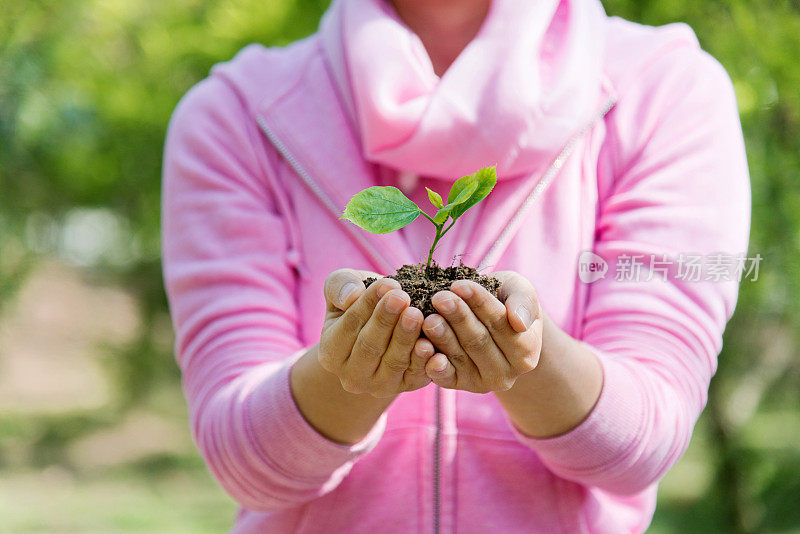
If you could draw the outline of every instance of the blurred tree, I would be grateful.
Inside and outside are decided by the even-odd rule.
[[[153,341],[157,325],[167,312],[159,266],[159,204],[161,156],[166,123],[178,99],[217,62],[225,60],[250,41],[279,46],[313,32],[327,0],[142,0],[138,2],[103,0],[0,0],[0,310],[38,255],[58,254],[129,286],[139,298],[143,327],[139,340],[123,350],[122,366],[115,369],[122,410],[138,401],[159,381],[178,382],[172,358]],[[800,318],[800,267],[796,262],[800,242],[800,92],[800,3],[787,0],[606,0],[607,12],[649,25],[683,20],[693,27],[705,49],[720,60],[734,79],[748,148],[753,190],[752,252],[764,256],[758,282],[743,282],[737,313],[726,333],[725,346],[701,426],[710,432],[715,479],[702,498],[683,503],[661,503],[656,522],[677,527],[702,516],[697,531],[722,532],[786,531],[800,524],[800,508],[790,505],[800,489],[798,447],[764,438],[796,422],[800,403],[800,370],[795,355]]]
[[[728,326],[718,371],[711,388],[709,406],[700,422],[711,430],[716,479],[705,497],[684,511],[683,518],[704,515],[703,508],[715,507],[719,521],[709,525],[708,532],[749,532],[800,529],[799,509],[787,506],[800,489],[798,450],[776,443],[754,443],[746,437],[767,430],[761,427],[769,414],[790,411],[796,421],[800,404],[800,367],[795,356],[799,323],[800,271],[797,261],[800,244],[800,183],[797,179],[800,168],[800,67],[795,58],[800,57],[800,6],[797,2],[756,0],[708,1],[604,1],[607,11],[640,22],[657,25],[680,20],[692,25],[703,47],[724,65],[734,81],[747,146],[753,193],[753,213],[750,252],[764,256],[758,282],[743,282],[735,318]],[[794,473],[794,477],[775,477],[786,467]]]

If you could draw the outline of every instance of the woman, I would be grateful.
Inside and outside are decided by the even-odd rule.
[[[733,312],[737,290],[736,277],[686,279],[681,255],[741,254],[746,250],[749,219],[748,174],[732,85],[723,68],[702,50],[686,25],[651,28],[606,16],[598,0],[334,0],[315,35],[282,49],[249,46],[188,93],[176,110],[169,129],[164,166],[164,268],[193,433],[212,474],[242,507],[233,532],[642,532],[652,519],[658,481],[686,449],[716,364],[724,325]],[[371,271],[385,274],[425,256],[433,228],[422,220],[397,233],[375,237],[338,218],[349,196],[370,185],[395,185],[422,205],[427,187],[444,194],[454,179],[496,162],[500,182],[486,201],[469,211],[444,240],[436,258],[448,264],[457,256],[496,273],[503,283],[499,301],[472,283],[459,282],[433,299],[438,313],[424,318],[394,282],[386,279],[365,289],[362,281]]]

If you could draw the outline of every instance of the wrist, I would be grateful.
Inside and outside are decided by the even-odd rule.
[[[290,381],[292,396],[300,412],[309,424],[325,437],[335,442],[349,444],[356,443],[365,436],[396,397],[378,398],[368,394],[355,394],[345,391],[336,375],[324,369],[318,360],[318,346],[314,345],[294,363],[290,372]]]
[[[519,377],[512,388],[504,392],[495,392],[496,396],[508,413],[512,421],[522,433],[538,438],[554,437],[568,432],[578,426],[593,410],[602,389],[602,367],[596,356],[563,331],[545,315],[543,328],[542,345],[539,362],[535,369]]]

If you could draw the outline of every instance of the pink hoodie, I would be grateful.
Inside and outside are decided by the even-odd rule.
[[[724,69],[701,49],[686,25],[651,28],[604,16],[595,0],[554,1],[540,33],[514,30],[528,14],[526,3],[497,0],[480,35],[439,81],[412,38],[378,0],[337,0],[317,34],[283,49],[250,46],[189,92],[172,117],[165,151],[163,213],[164,275],[177,336],[176,347],[196,443],[214,476],[242,507],[233,532],[543,532],[642,533],[653,515],[657,482],[685,451],[716,366],[723,328],[736,303],[737,281],[682,280],[672,268],[666,280],[615,277],[614,266],[638,255],[644,272],[663,256],[745,253],[749,221],[749,181],[734,93]],[[361,442],[349,446],[326,440],[304,420],[293,401],[288,380],[291,363],[318,340],[324,311],[322,283],[329,272],[345,266],[387,273],[423,258],[432,232],[424,219],[394,234],[371,235],[337,218],[349,196],[367,186],[399,180],[392,167],[421,175],[399,181],[411,198],[425,206],[425,185],[444,194],[463,166],[473,167],[500,162],[502,179],[483,205],[468,212],[444,241],[436,257],[445,264],[462,252],[466,263],[521,272],[537,287],[543,307],[556,323],[599,355],[605,373],[602,394],[590,416],[570,433],[550,439],[532,439],[515,430],[495,397],[430,387],[400,395]],[[384,38],[407,50],[400,58],[421,69],[417,74],[387,69],[359,56],[361,32],[385,24]],[[520,59],[513,49],[491,51],[494,32],[505,26],[535,56],[510,71],[492,62],[493,54]],[[578,256],[591,250],[609,263],[607,276],[589,284],[580,281]],[[514,72],[538,97],[511,91]],[[488,69],[476,88],[475,69]]]

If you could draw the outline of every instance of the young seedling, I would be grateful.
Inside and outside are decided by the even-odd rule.
[[[433,255],[441,239],[467,210],[485,198],[492,190],[497,180],[495,167],[485,167],[475,173],[458,179],[452,186],[449,192],[446,205],[438,193],[427,188],[429,201],[438,210],[432,217],[426,213],[398,189],[390,186],[378,186],[370,187],[354,195],[347,204],[341,217],[374,234],[381,234],[399,230],[414,221],[420,214],[435,226],[436,232],[430,248],[426,264],[426,273],[430,270]]]

